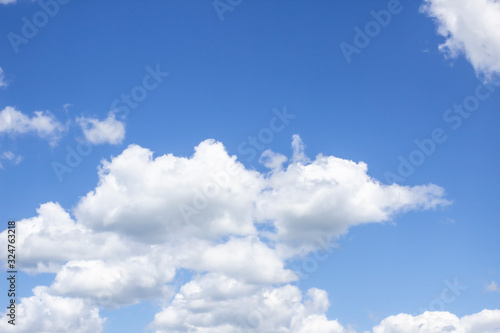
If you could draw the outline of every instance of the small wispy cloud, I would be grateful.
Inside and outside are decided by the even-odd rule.
[[[73,106],[72,104],[68,103],[67,103],[62,106],[65,112],[67,113],[69,112],[69,108]]]
[[[13,3],[15,3],[18,1],[16,0],[0,0],[0,5],[5,5]]]
[[[95,145],[108,143],[111,144],[120,144],[123,140],[125,136],[125,125],[122,121],[116,120],[114,113],[110,112],[107,117],[107,118],[101,121],[95,118],[91,118],[83,117],[77,118],[77,122],[80,126],[87,141]]]
[[[0,66],[0,88],[4,88],[8,86],[8,84],[5,80],[5,75],[3,70]],[[0,0],[0,4],[1,2],[3,0]]]
[[[7,134],[22,134],[33,133],[42,138],[48,139],[51,145],[52,146],[56,145],[62,134],[65,130],[65,128],[49,111],[35,111],[33,118],[17,110],[14,107],[8,106],[1,111],[0,112],[0,134],[4,133]]]
[[[500,289],[498,285],[495,281],[491,281],[491,283],[485,287],[485,291],[490,292],[500,292]]]
[[[21,162],[23,158],[21,155],[17,155],[10,151],[4,151],[4,152],[0,154],[0,160],[5,160],[9,161],[15,165],[17,165]],[[4,168],[3,167],[2,163],[0,163],[0,169]]]

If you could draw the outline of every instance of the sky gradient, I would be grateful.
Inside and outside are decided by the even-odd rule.
[[[0,310],[0,332],[258,332],[281,333],[500,332],[500,259],[498,194],[500,159],[498,155],[500,90],[500,3],[495,0],[284,1],[230,0],[156,1],[0,0],[0,231],[0,248],[7,249],[8,220],[17,220],[17,326],[9,325],[5,310]],[[7,279],[2,278],[2,301],[9,304]],[[7,251],[0,256],[6,265]]]

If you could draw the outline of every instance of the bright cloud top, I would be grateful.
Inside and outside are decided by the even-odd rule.
[[[460,318],[448,312],[425,312],[421,315],[417,316],[412,316],[408,314],[400,314],[396,316],[392,316],[385,319],[377,326],[373,328],[373,333],[443,333],[447,332],[456,333],[496,333],[500,332],[500,310],[484,310],[478,313]]]
[[[277,288],[258,288],[218,275],[209,274],[185,284],[174,298],[172,304],[156,315],[150,326],[159,332],[187,332],[196,330],[196,332],[219,332],[224,333],[241,332],[256,333],[260,332],[307,333],[311,332],[326,333],[349,333],[336,321],[329,321],[324,314],[329,306],[328,296],[325,291],[313,288],[309,289],[304,297],[297,287],[289,285]]]
[[[443,198],[444,190],[436,185],[409,187],[395,184],[384,185],[367,175],[367,166],[364,162],[357,163],[330,156],[318,155],[313,162],[304,161],[304,151],[296,148],[291,162],[286,169],[276,169],[265,175],[247,169],[233,156],[229,156],[221,143],[210,140],[206,140],[196,147],[194,155],[190,158],[165,155],[153,159],[151,151],[136,145],[129,146],[122,154],[103,164],[100,171],[100,182],[98,187],[83,198],[75,209],[75,215],[80,222],[99,230],[111,230],[149,241],[153,238],[163,240],[194,236],[213,239],[226,235],[256,235],[256,225],[270,221],[277,230],[275,237],[276,242],[288,242],[300,245],[310,244],[325,234],[335,239],[351,226],[371,222],[387,221],[395,214],[413,209],[428,209],[449,203]],[[299,147],[300,137],[294,140],[294,148]],[[273,159],[282,158],[275,153]]]
[[[57,121],[51,113],[47,111],[35,111],[33,117],[30,117],[12,107],[8,106],[1,111],[0,112],[0,133],[13,134],[18,134],[33,133],[39,136],[39,137],[48,139],[51,145],[55,145],[56,144],[65,128],[61,123]]]
[[[296,135],[293,142],[294,154],[292,158],[293,162],[285,169],[275,169],[266,179],[267,185],[256,199],[257,215],[261,221],[272,220],[277,230],[277,240],[286,242],[296,246],[311,244],[324,235],[330,238],[335,238],[347,231],[349,227],[365,223],[386,221],[392,218],[395,214],[415,209],[429,209],[450,203],[443,199],[444,189],[434,185],[409,187],[395,184],[385,185],[367,175],[368,168],[364,162],[359,163],[331,156],[319,155],[310,163],[305,154],[302,142]],[[276,155],[270,159],[282,159]],[[278,163],[267,161],[273,165]]]
[[[436,19],[438,26],[438,33],[446,38],[445,42],[438,47],[447,56],[454,58],[463,53],[471,63],[478,74],[484,76],[486,80],[497,78],[500,73],[500,2],[496,0],[425,0],[425,4],[421,7],[423,12]]]
[[[77,121],[80,126],[87,141],[95,145],[108,143],[111,144],[120,144],[123,140],[125,136],[125,125],[122,121],[116,120],[114,113],[110,112],[107,117],[107,118],[101,121],[99,119],[82,117],[77,119]]]
[[[263,173],[248,169],[233,156],[229,155],[222,143],[209,139],[200,143],[191,157],[181,157],[170,154],[154,157],[151,151],[136,145],[130,145],[119,155],[103,162],[100,168],[98,185],[78,202],[71,214],[57,203],[43,203],[37,211],[37,216],[19,221],[17,225],[21,269],[30,273],[51,272],[57,274],[50,286],[36,288],[34,297],[22,300],[23,304],[43,304],[45,298],[64,306],[65,302],[75,302],[89,318],[88,322],[97,333],[102,322],[93,309],[99,306],[129,305],[148,299],[162,300],[165,305],[151,322],[151,327],[160,332],[229,332],[244,328],[251,332],[352,332],[335,321],[328,320],[325,315],[329,302],[326,292],[312,288],[304,294],[289,283],[298,280],[297,275],[287,267],[288,260],[298,253],[303,254],[318,248],[317,239],[326,237],[335,240],[352,226],[373,222],[380,223],[408,210],[429,209],[449,204],[444,198],[444,190],[436,185],[416,186],[385,185],[368,176],[366,164],[323,155],[309,160],[299,136],[294,136],[292,144],[294,152],[290,160],[279,153],[265,152],[262,161],[270,170]],[[182,269],[190,270],[194,277],[178,290],[174,289],[177,272]],[[0,247],[7,238],[4,231],[0,236]],[[81,332],[88,332],[87,326],[82,325]],[[41,310],[33,308],[34,316]],[[252,312],[257,319],[248,317]]]

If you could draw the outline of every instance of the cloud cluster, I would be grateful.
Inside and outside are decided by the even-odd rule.
[[[421,315],[417,316],[412,316],[408,314],[400,314],[395,316],[391,316],[385,319],[377,326],[373,328],[373,333],[443,333],[447,332],[454,333],[496,333],[500,332],[500,310],[484,310],[478,313],[460,318],[448,312],[425,312]]]
[[[482,76],[487,80],[498,79],[500,72],[500,2],[497,0],[426,0],[421,9],[422,11],[436,20],[438,27],[438,33],[446,38],[445,42],[438,47],[446,56],[454,58],[463,53],[473,66],[477,74]]]
[[[252,210],[255,198],[264,185],[260,174],[247,169],[233,157],[229,156],[222,144],[208,139],[196,147],[194,155],[190,158],[174,156],[170,154],[153,158],[153,153],[149,150],[132,144],[120,155],[102,164],[99,173],[99,185],[79,202],[74,212],[78,222],[95,230],[108,230],[131,237],[147,243],[176,242],[180,243],[187,239],[198,238],[215,240],[226,235],[256,235],[256,229],[252,220]]]
[[[96,257],[103,259],[119,257],[126,257],[132,255],[132,250],[139,250],[138,247],[130,248],[130,242],[126,243],[115,234],[107,233],[96,233],[75,222],[65,210],[57,203],[50,202],[41,205],[37,210],[37,216],[19,221],[16,226],[20,235],[16,241],[23,254],[22,269],[30,273],[47,272],[57,273],[68,260],[75,260],[92,259]],[[6,234],[5,230],[2,235]]]
[[[183,286],[175,296],[171,304],[155,316],[154,320],[150,326],[158,332],[197,332],[204,333],[212,332],[231,333],[235,332],[302,333],[308,332],[341,333],[348,332],[336,321],[329,321],[324,314],[329,306],[328,296],[325,291],[313,288],[307,291],[305,297],[297,287],[289,285],[276,288],[270,287],[261,288],[246,284],[238,280],[228,278],[223,275],[209,274],[194,279]]]
[[[0,112],[0,133],[13,134],[18,134],[33,133],[42,138],[48,139],[52,146],[56,144],[65,128],[61,123],[57,121],[51,113],[47,111],[35,111],[33,117],[30,117],[10,106],[8,106],[1,111]]]
[[[125,137],[125,124],[115,118],[114,112],[109,112],[107,118],[102,121],[94,118],[84,117],[77,118],[77,122],[80,126],[87,141],[95,145],[108,143],[111,144],[120,144]]]
[[[165,305],[152,321],[150,326],[160,332],[233,332],[237,329],[243,332],[352,332],[334,320],[328,320],[325,314],[329,304],[326,292],[312,288],[304,294],[289,283],[299,279],[287,266],[292,257],[319,248],[318,239],[326,237],[335,240],[353,226],[368,223],[381,223],[409,210],[430,209],[448,204],[444,197],[444,190],[436,185],[416,186],[385,185],[369,176],[366,164],[323,155],[310,159],[306,156],[301,138],[295,135],[292,144],[294,152],[290,159],[268,150],[261,161],[270,168],[266,173],[247,168],[233,156],[229,155],[222,143],[210,139],[200,143],[191,157],[181,157],[170,154],[154,157],[151,150],[132,144],[117,156],[102,162],[98,172],[99,180],[95,189],[83,196],[71,211],[67,211],[57,203],[50,202],[40,205],[36,216],[18,221],[18,250],[22,259],[20,269],[31,273],[48,272],[57,273],[50,286],[35,290],[34,299],[46,298],[62,304],[69,300],[85,305],[84,313],[99,306],[124,306],[148,299],[162,300]],[[182,270],[190,271],[194,277],[177,291],[175,287],[177,273]],[[7,239],[5,230],[0,236],[0,247]],[[89,322],[97,325],[103,321],[98,316]],[[27,304],[34,298],[22,299]],[[389,327],[389,321],[380,323]]]
[[[63,332],[86,333],[97,333],[102,332],[102,327],[105,321],[99,315],[99,309],[86,301],[78,298],[60,297],[51,295],[47,287],[39,286],[33,289],[33,296],[28,298],[22,298],[16,309],[16,320],[15,325],[9,324],[6,317],[2,316],[0,323],[0,332],[7,332],[26,333],[41,332]]]
[[[55,146],[63,134],[68,129],[62,123],[58,121],[54,115],[48,111],[35,111],[33,116],[31,117],[11,106],[6,106],[0,113],[0,134],[20,135],[23,134],[34,134],[43,139],[48,139],[51,145]],[[120,144],[125,139],[125,126],[124,122],[117,120],[113,112],[109,112],[107,117],[103,120],[87,117],[80,117],[76,118],[76,122],[81,129],[86,140],[92,144],[96,145],[101,144]],[[7,86],[4,77],[2,69],[0,67],[0,88]],[[63,106],[67,112],[67,104]]]
[[[334,238],[342,234],[351,226],[372,222],[382,222],[391,219],[395,214],[413,209],[428,209],[449,203],[443,198],[444,190],[436,185],[409,187],[395,184],[385,185],[367,175],[367,166],[362,162],[358,163],[330,156],[319,155],[312,163],[304,160],[305,153],[297,147],[301,146],[300,138],[296,138],[294,155],[286,169],[274,167],[267,175],[247,169],[233,156],[229,156],[221,143],[213,140],[206,140],[198,145],[193,156],[189,158],[165,155],[154,158],[150,150],[134,145],[129,146],[122,154],[102,164],[99,173],[99,186],[84,197],[74,210],[77,221],[95,230],[105,230],[127,235],[146,242],[162,242],[196,238],[215,239],[228,235],[249,236],[257,234],[257,225],[271,223],[277,232],[271,236],[275,242],[297,246],[314,244],[316,239],[325,235]],[[283,160],[280,155],[269,155],[267,162],[276,166],[276,159]]]

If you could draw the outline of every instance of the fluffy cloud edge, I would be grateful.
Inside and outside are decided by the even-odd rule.
[[[325,313],[330,304],[327,293],[323,290],[312,288],[304,293],[296,287],[288,284],[278,287],[256,287],[222,275],[210,274],[199,276],[182,286],[169,306],[157,313],[148,328],[155,329],[157,333],[167,332],[172,333],[189,332],[194,331],[202,333],[214,332],[229,333],[237,332],[254,333],[262,332],[299,333],[313,332],[318,333],[341,333],[354,332],[350,329],[346,329],[335,320],[327,320]]]
[[[304,292],[294,286],[268,287],[258,288],[218,274],[208,274],[195,278],[181,287],[171,303],[161,309],[145,329],[153,330],[157,333],[182,333],[194,331],[201,333],[217,332],[224,333],[258,333],[262,332],[277,333],[354,333],[358,332],[350,325],[343,325],[337,320],[329,320],[325,314],[330,305],[328,295],[323,289],[311,288]],[[28,333],[35,332],[56,332],[99,333],[103,331],[106,319],[100,316],[98,304],[78,297],[65,297],[54,295],[49,287],[39,285],[33,289],[33,296],[20,298],[16,306],[16,326],[9,324],[9,310],[0,313],[0,331]],[[459,317],[447,311],[427,311],[419,315],[401,314],[389,316],[371,329],[372,333],[445,333],[453,332],[462,333],[500,333],[500,310],[485,309],[479,312]]]
[[[448,332],[465,333],[496,333],[500,332],[500,310],[490,310],[486,309],[471,315],[467,315],[460,318],[450,312],[442,311],[431,312],[427,311],[420,315],[414,316],[407,314],[400,314],[388,317],[382,320],[381,323],[373,328],[373,333],[412,333],[416,332],[423,333],[444,333]]]
[[[102,332],[104,323],[106,319],[99,316],[99,309],[88,301],[79,298],[61,297],[52,295],[47,287],[43,286],[38,286],[33,289],[33,296],[30,297],[20,298],[20,302],[16,304],[16,317],[13,326],[8,321],[13,319],[7,315],[11,314],[9,309],[0,315],[0,331],[5,332],[33,333],[34,332],[63,332],[86,333],[98,333]]]
[[[454,58],[463,53],[474,68],[478,76],[483,77],[484,81],[497,81],[500,77],[500,2],[496,0],[477,0],[473,1],[461,0],[425,0],[420,11],[435,19],[438,27],[437,33],[445,38],[445,42],[439,45],[439,49],[446,57]]]
[[[76,119],[87,141],[95,145],[104,144],[111,144],[116,145],[122,143],[125,137],[125,124],[121,121],[117,120],[113,112],[109,112],[107,118],[103,120],[99,120],[95,118],[87,117],[81,117]]]
[[[51,146],[55,146],[61,137],[62,133],[67,129],[54,117],[54,115],[48,111],[35,111],[34,116],[30,117],[22,112],[17,110],[11,106],[6,106],[0,113],[0,134],[4,133],[14,135],[27,134],[29,133],[34,134],[43,139],[48,139]]]
[[[294,286],[287,284],[277,287],[256,287],[220,274],[209,274],[198,276],[181,287],[170,304],[157,313],[148,328],[156,330],[156,333],[165,333],[198,332],[202,333],[215,332],[230,333],[234,332],[255,333],[265,332],[272,333],[355,333],[354,325],[341,325],[338,320],[328,320],[326,313],[330,305],[328,294],[323,289],[311,288],[304,292]],[[486,309],[460,318],[450,312],[442,311],[427,311],[419,315],[401,314],[389,316],[372,328],[372,333],[447,333],[451,332],[462,333],[500,333],[500,310],[491,310]]]

